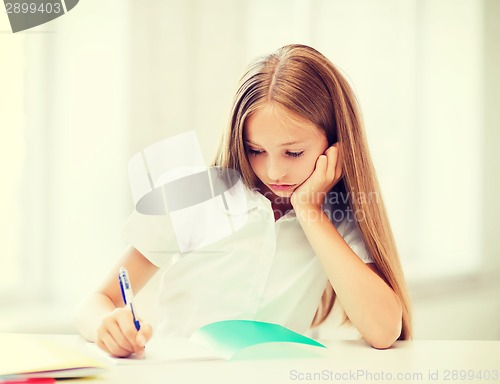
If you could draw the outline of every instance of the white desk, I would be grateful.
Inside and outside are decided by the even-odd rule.
[[[259,360],[247,361],[210,361],[131,365],[112,365],[103,375],[90,379],[85,379],[84,383],[137,383],[141,384],[158,383],[172,384],[183,383],[250,383],[255,384],[274,383],[309,383],[313,382],[330,383],[440,383],[461,384],[473,382],[485,384],[500,383],[500,341],[418,341],[396,342],[392,348],[387,350],[375,350],[362,341],[334,341],[325,343],[328,347],[328,356],[324,358]],[[83,340],[74,336],[53,336],[60,340],[64,340],[85,347]],[[473,375],[477,378],[473,380],[460,380],[461,375]],[[64,383],[82,383],[82,380],[65,380]]]

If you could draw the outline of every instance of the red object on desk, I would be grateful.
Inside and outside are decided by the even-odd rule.
[[[29,378],[27,379],[16,379],[4,381],[3,382],[0,378],[0,383],[3,384],[52,384],[56,382],[55,379],[51,378]]]

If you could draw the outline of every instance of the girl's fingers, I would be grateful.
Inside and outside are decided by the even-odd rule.
[[[316,161],[314,170],[310,176],[294,192],[292,196],[292,205],[296,206],[298,204],[311,203],[317,205],[321,205],[322,204],[326,194],[336,183],[341,178],[341,161],[339,161],[339,149],[336,143],[325,151],[323,155],[318,156]]]
[[[136,350],[135,340],[135,336],[137,332],[134,325],[132,317],[131,315],[129,319],[127,315],[126,318],[120,317],[117,320],[114,326],[109,329],[111,335],[116,342],[120,347],[128,350],[132,352]]]
[[[338,180],[342,177],[342,173],[343,159],[342,152],[341,148],[336,145],[338,144],[335,144],[337,150],[336,161],[335,174],[336,180]]]
[[[315,169],[314,173],[318,182],[322,182],[325,178],[325,175],[327,171],[328,163],[328,159],[326,155],[320,155],[317,160]]]
[[[152,329],[151,325],[148,324],[141,321],[141,328],[137,334],[136,337],[136,344],[140,347],[144,348],[146,344],[150,339],[152,336]]]
[[[112,356],[119,357],[127,357],[132,353],[130,350],[123,348],[118,344],[116,342],[112,336],[108,334],[109,335],[106,335],[103,341],[108,351]]]
[[[103,318],[101,325],[98,330],[98,338],[101,342],[98,345],[110,353],[115,356],[127,356],[136,351],[140,350],[141,348],[137,346],[135,339],[137,332],[134,325],[131,312],[126,308],[117,308],[109,315]]]
[[[120,341],[117,340],[118,344],[123,348],[127,348],[137,354],[142,353],[146,344],[152,336],[153,331],[151,325],[138,318],[138,320],[141,325],[139,332],[136,330],[131,312],[125,308],[125,314],[117,318],[119,330],[116,335],[112,331],[112,335],[115,339],[120,337]],[[122,337],[126,340],[124,341],[121,337]]]
[[[134,353],[140,355],[144,350],[146,344],[152,336],[153,331],[151,326],[140,319],[141,327],[139,331],[136,330],[132,314],[128,308],[124,307],[115,309],[111,314],[103,318],[102,322],[98,330],[96,343],[102,349],[114,356],[119,357],[126,357]]]
[[[109,332],[103,332],[98,338],[97,343],[99,347],[113,356],[118,357],[126,357],[130,355],[133,351],[127,349],[120,346]]]
[[[128,309],[129,308],[124,308],[124,314],[118,317],[117,320],[120,335],[125,339],[128,346],[133,352],[138,353],[144,349],[144,345],[139,345],[137,342],[137,338],[141,331],[144,333],[143,329],[149,327],[140,320],[139,321],[141,325],[140,331],[136,330],[132,314]],[[119,345],[124,346],[124,343]]]
[[[338,149],[337,144],[334,144],[334,145],[328,148],[325,153],[327,157],[328,160],[327,171],[326,171],[329,178],[333,180],[337,178],[338,176],[338,167],[340,164],[339,160],[338,162],[339,153]]]

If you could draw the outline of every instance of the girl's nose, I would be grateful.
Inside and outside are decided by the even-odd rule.
[[[268,176],[271,181],[278,181],[282,179],[287,173],[286,165],[281,161],[275,159],[269,158],[267,165],[267,170]]]

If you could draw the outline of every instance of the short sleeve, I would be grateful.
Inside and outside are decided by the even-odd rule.
[[[355,217],[352,213],[352,211],[349,211],[346,199],[337,191],[332,190],[327,196],[323,205],[323,209],[340,234],[349,246],[364,263],[373,263],[374,261],[368,251],[364,243],[361,233],[358,228]]]
[[[134,210],[122,228],[122,234],[125,240],[128,242],[142,254],[152,263],[158,267],[168,265],[178,253],[178,248],[177,241],[168,216],[164,215],[145,215]]]
[[[374,261],[368,251],[365,245],[360,232],[354,220],[350,220],[346,218],[338,225],[337,229],[340,234],[344,239],[349,246],[364,263],[373,263]]]

